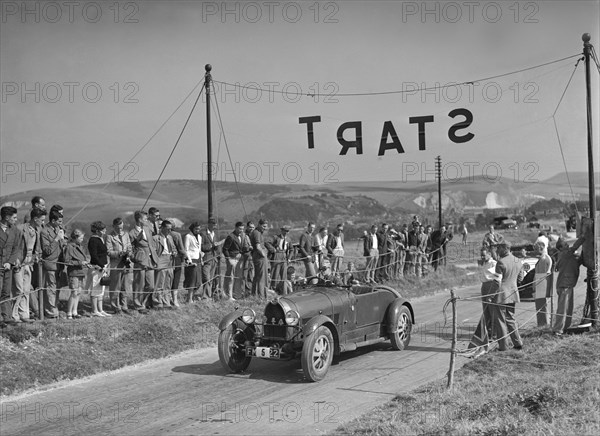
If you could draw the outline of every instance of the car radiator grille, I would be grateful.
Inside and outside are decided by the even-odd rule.
[[[287,327],[285,323],[285,316],[282,307],[278,304],[269,303],[265,309],[265,313],[266,321],[264,327],[264,336],[268,338],[286,338],[287,332]]]

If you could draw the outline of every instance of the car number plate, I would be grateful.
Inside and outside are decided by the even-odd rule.
[[[246,352],[247,356],[276,359],[280,358],[280,351],[278,348],[262,347],[256,347],[254,348],[247,348]]]

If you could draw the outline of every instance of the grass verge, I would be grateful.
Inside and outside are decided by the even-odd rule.
[[[435,434],[505,435],[600,434],[600,333],[596,331],[592,333],[555,337],[549,331],[534,330],[525,336],[526,351],[492,352],[466,364],[456,373],[453,391],[446,390],[446,380],[434,382],[405,395],[400,395],[390,402],[338,428],[334,434],[372,435]]]
[[[105,371],[113,370],[153,359],[163,358],[173,354],[193,349],[215,346],[218,336],[218,323],[228,313],[234,310],[234,304],[244,307],[249,307],[261,314],[264,309],[264,301],[252,298],[236,302],[200,302],[183,306],[179,311],[153,311],[147,315],[124,315],[107,318],[84,318],[77,320],[51,320],[5,328],[0,331],[0,397],[60,381],[76,379]],[[431,294],[449,287],[471,284],[475,276],[467,276],[463,270],[450,266],[420,279],[412,277],[386,283],[402,291],[402,295],[412,298]]]

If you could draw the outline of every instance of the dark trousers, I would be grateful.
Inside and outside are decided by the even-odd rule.
[[[0,308],[1,316],[0,321],[12,321],[12,303],[11,298],[12,276],[12,270],[10,269],[5,270],[0,268]]]
[[[268,258],[259,256],[253,254],[254,273],[254,277],[252,285],[252,294],[262,298],[266,298],[266,293],[268,278],[267,272],[268,268]]]
[[[202,267],[200,264],[200,259],[192,259],[193,265],[185,266],[184,279],[184,287],[188,292],[188,302],[192,303],[193,299],[194,293],[198,290],[202,283]]]
[[[482,346],[487,348],[487,346],[494,336],[494,328],[493,324],[494,312],[494,307],[491,303],[494,297],[492,294],[496,293],[499,287],[497,282],[493,281],[482,282],[481,292],[482,294],[482,315],[469,344],[468,348],[474,348]]]

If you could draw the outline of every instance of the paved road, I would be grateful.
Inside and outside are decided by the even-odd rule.
[[[330,370],[325,380],[319,383],[307,383],[303,378],[299,360],[280,362],[258,360],[252,361],[247,374],[229,375],[221,368],[215,348],[194,351],[70,383],[41,392],[6,398],[0,404],[0,435],[48,435],[71,434],[84,435],[245,434],[267,435],[302,434],[321,434],[335,429],[340,423],[348,421],[395,397],[433,380],[443,378],[447,372],[450,354],[450,319],[445,327],[442,308],[449,295],[442,293],[413,301],[417,320],[410,346],[402,352],[392,351],[390,344],[384,343],[345,354]],[[459,345],[464,348],[479,318],[481,307],[477,301],[458,301]],[[519,305],[519,317],[521,322],[532,317],[533,302]],[[478,287],[469,287],[458,291],[459,297],[478,296]],[[583,301],[582,284],[577,294],[580,305]],[[460,356],[457,360],[457,369],[467,361]]]

